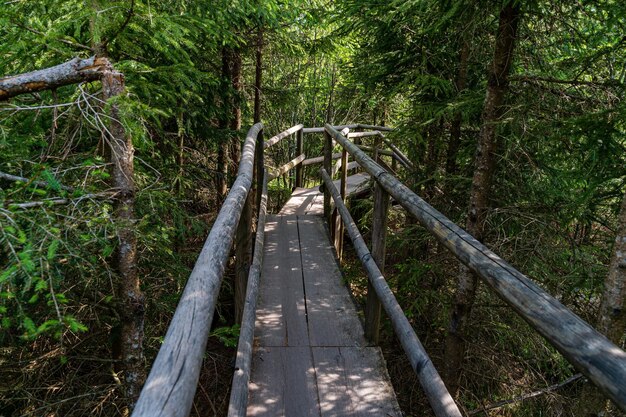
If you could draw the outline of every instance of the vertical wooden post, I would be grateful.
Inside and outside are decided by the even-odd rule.
[[[296,132],[296,156],[303,154],[303,129],[301,129]],[[304,168],[302,164],[298,164],[296,168],[296,174],[295,187],[299,188],[303,186],[303,170]]]
[[[335,212],[336,214],[336,219],[334,224],[335,228],[334,242],[339,261],[342,261],[344,233],[344,224],[336,208]],[[344,147],[342,151],[341,163],[340,188],[341,197],[344,203],[347,204],[346,197],[347,199],[347,176],[348,172],[347,167],[348,154],[346,149]]]
[[[261,202],[263,189],[264,163],[264,131],[265,130],[261,129],[258,134],[256,142],[255,155],[255,172],[256,194],[256,205],[255,210],[258,214]]]
[[[324,168],[328,173],[332,173],[332,138],[329,133],[325,129],[324,134]],[[330,221],[331,213],[330,196],[330,192],[324,186],[324,216],[327,222],[331,225]]]
[[[390,199],[389,195],[377,182],[374,187],[374,206],[372,232],[372,256],[380,270],[384,274],[386,247],[387,225],[387,218]],[[373,286],[368,281],[368,288],[365,312],[365,335],[373,344],[378,344],[379,340],[379,331],[381,316],[381,305],[377,297]]]

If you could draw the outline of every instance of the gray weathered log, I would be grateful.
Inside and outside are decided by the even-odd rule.
[[[288,129],[274,136],[268,140],[264,143],[264,149],[266,149],[274,145],[282,140],[299,131],[302,130],[303,126],[302,124],[299,124]]]
[[[324,161],[324,156],[320,156],[320,157],[305,159],[302,163],[303,166],[306,166],[314,164],[323,163]],[[342,153],[334,153],[333,152],[332,157],[333,160],[341,158]]]
[[[370,125],[364,124],[360,124],[359,122],[358,127],[358,128],[363,129],[375,130],[380,131],[391,131],[394,129],[389,127],[383,126]]]
[[[98,57],[91,57],[86,59],[76,58],[56,66],[18,75],[11,76],[0,78],[0,101],[4,101],[21,94],[30,93],[57,88],[62,86],[85,82],[100,80],[105,71],[112,71],[112,66],[106,58]]]
[[[267,168],[270,170],[270,174],[268,176],[268,180],[272,180],[286,173],[296,166],[303,162],[306,157],[303,153],[297,157],[282,166],[278,168]]]
[[[250,268],[247,285],[246,295],[240,331],[236,360],[228,412],[228,417],[245,417],[248,403],[248,386],[250,378],[255,321],[260,278],[263,264],[264,235],[267,206],[267,181],[263,179],[262,194],[259,210],[253,260]]]
[[[332,127],[337,130],[341,130],[345,128],[354,129],[364,129],[382,131],[392,131],[393,128],[382,126],[378,126],[363,124],[351,124],[347,125],[336,125]],[[303,131],[305,133],[323,133],[325,128],[326,127],[311,127],[309,128],[304,128]]]
[[[156,416],[185,417],[189,414],[197,384],[203,358],[224,271],[244,203],[252,185],[255,144],[258,132],[262,129],[262,123],[257,123],[251,128],[245,141],[237,177],[218,215],[190,276],[159,352],[132,415],[136,417],[152,417]]]
[[[325,186],[329,191],[344,222],[346,229],[361,262],[368,275],[369,281],[372,285],[392,323],[396,334],[400,341],[413,369],[418,377],[426,395],[436,416],[440,417],[447,416],[461,417],[461,413],[449,393],[426,352],[388,285],[367,247],[356,225],[327,172],[321,168],[321,173]]]
[[[395,158],[400,162],[406,167],[412,169],[414,169],[414,165],[405,154],[400,151],[392,142],[383,135],[381,135],[382,138],[385,143],[394,152],[398,158]]]
[[[365,132],[352,132],[347,135],[348,138],[361,138],[366,137],[379,136],[381,132],[377,131],[367,131]]]
[[[587,323],[569,310],[539,286],[503,260],[481,243],[429,205],[397,179],[384,170],[354,144],[329,125],[325,128],[361,165],[386,191],[410,213],[444,246],[488,284],[506,302],[580,371],[588,377],[610,398],[623,410],[626,409],[626,353]]]
[[[383,155],[388,156],[395,157],[394,152],[387,150],[381,149],[374,147],[362,145],[356,145],[358,148],[362,150],[367,152],[372,153],[376,152]]]
[[[324,131],[324,127],[313,127],[309,128],[303,128],[303,133],[323,133]],[[335,129],[340,130],[344,129],[345,128],[353,129],[358,127],[358,125],[356,124],[352,124],[350,125],[338,125],[334,126]]]

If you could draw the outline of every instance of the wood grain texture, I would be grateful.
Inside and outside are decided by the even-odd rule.
[[[268,216],[265,229],[266,237],[262,276],[263,283],[260,290],[257,313],[255,343],[261,346],[307,346],[309,342],[306,319],[306,311],[302,278],[301,259],[298,232],[298,222],[296,216]]]
[[[393,388],[390,383],[382,353],[378,347],[313,347],[312,350],[319,394],[321,415],[325,417],[342,417],[346,416],[361,417],[377,417],[381,416],[398,417],[402,416]]]
[[[397,179],[384,170],[362,151],[329,125],[325,127],[333,136],[390,195],[418,220],[421,225],[486,283],[525,320],[562,354],[571,363],[584,374],[623,410],[626,410],[626,353],[527,277],[506,262],[423,200]]]
[[[306,347],[260,347],[255,350],[253,357],[253,373],[250,385],[249,403],[246,416],[253,417],[320,417],[317,386],[310,348]]]
[[[311,346],[365,346],[362,326],[357,316],[355,307],[346,287],[343,282],[323,220],[319,217],[309,216],[299,216],[298,223],[301,240],[302,269],[307,303],[309,338]]]

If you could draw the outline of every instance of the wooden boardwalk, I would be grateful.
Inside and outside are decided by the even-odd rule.
[[[367,345],[354,304],[344,283],[322,217],[311,214],[280,214],[268,217],[266,225],[265,250],[258,305],[248,411],[247,416],[401,416],[380,349]],[[319,213],[317,189],[300,191],[287,205],[292,212]]]
[[[323,194],[319,192],[318,186],[313,188],[296,188],[293,192],[291,197],[282,208],[279,214],[284,215],[307,215],[305,214],[319,215],[323,215]],[[369,185],[370,176],[364,172],[347,177],[347,194],[350,195],[361,191]],[[335,185],[339,188],[339,181],[335,181]]]

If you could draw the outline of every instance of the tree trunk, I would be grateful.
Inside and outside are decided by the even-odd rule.
[[[242,80],[242,57],[240,49],[229,49],[229,57],[228,62],[233,94],[230,95],[231,100],[230,107],[232,114],[230,120],[229,126],[232,135],[230,143],[230,166],[233,176],[237,171],[241,153],[241,142],[238,133],[240,131],[242,122],[241,102]]]
[[[461,140],[462,112],[458,110],[455,114],[450,127],[450,137],[447,151],[446,162],[446,174],[451,175],[456,175],[458,168],[456,160]],[[469,44],[464,34],[461,47],[459,61],[459,67],[455,83],[458,97],[465,90],[467,83],[467,73],[469,50]]]
[[[620,346],[626,329],[626,314],[624,310],[624,301],[626,297],[626,193],[622,201],[619,217],[617,233],[609,266],[609,271],[604,283],[604,287],[596,329],[608,337],[611,341]],[[607,415],[607,399],[591,382],[587,382],[583,389],[579,402],[582,412],[581,416],[600,416]]]
[[[254,111],[254,123],[257,123],[261,121],[261,99],[262,77],[262,56],[264,37],[263,31],[263,27],[259,26],[257,34],[256,64],[255,73],[255,88]]]
[[[131,139],[120,122],[119,106],[112,104],[110,112],[110,121],[108,139],[110,149],[112,186],[116,193],[114,203],[114,215],[117,226],[118,248],[116,256],[116,269],[119,275],[118,298],[121,305],[121,325],[120,350],[126,394],[132,408],[137,399],[146,376],[144,365],[143,345],[145,300],[140,288],[140,281],[136,272],[136,244],[134,210],[135,190],[133,174],[133,157],[134,151]],[[103,74],[102,81],[104,99],[108,100],[124,93],[124,76],[120,73],[110,71]]]
[[[511,0],[501,9],[493,61],[489,71],[487,89],[482,116],[482,123],[475,160],[475,168],[470,195],[470,202],[466,230],[480,241],[484,238],[485,220],[494,168],[497,139],[497,124],[503,113],[503,103],[508,87],[508,76],[510,71],[520,13],[520,4]],[[445,361],[446,365],[445,376],[448,388],[453,395],[457,394],[463,356],[465,348],[464,333],[474,300],[477,286],[477,277],[461,265],[459,278],[446,344]]]

